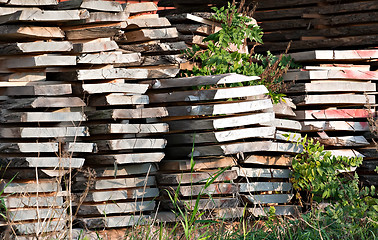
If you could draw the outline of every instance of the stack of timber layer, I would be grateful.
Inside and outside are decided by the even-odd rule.
[[[93,21],[87,20],[65,28],[71,35],[72,40],[83,45],[78,50],[77,64],[82,67],[76,70],[59,74],[57,78],[69,78],[83,82],[79,91],[85,94],[88,105],[86,112],[88,119],[87,125],[91,136],[85,140],[96,143],[97,150],[95,154],[87,154],[85,166],[87,170],[76,175],[72,188],[76,197],[76,223],[80,226],[91,229],[105,229],[131,226],[143,222],[155,208],[155,199],[159,194],[153,174],[157,171],[155,164],[161,161],[164,156],[162,149],[166,146],[166,140],[155,135],[168,131],[167,123],[146,123],[149,118],[167,117],[167,110],[163,107],[145,107],[149,102],[148,96],[144,95],[149,85],[138,82],[143,79],[175,77],[179,70],[178,65],[171,62],[170,57],[163,55],[165,50],[155,48],[163,41],[176,37],[174,28],[171,28],[167,19],[151,14],[146,15],[141,13],[153,11],[157,6],[152,3],[127,4],[124,10],[119,9],[113,13],[111,8],[103,5],[101,12],[90,12],[95,17]],[[96,39],[97,34],[92,35],[92,28],[99,28],[103,33],[102,37],[114,37],[115,41],[107,39]],[[151,51],[156,51],[161,55],[153,56],[142,56],[140,52],[147,51],[148,46],[152,46]],[[63,2],[60,7],[70,6],[70,2]],[[93,8],[102,7],[97,1]],[[122,44],[121,50],[117,43]],[[109,31],[114,28],[116,32]]]
[[[89,13],[84,10],[71,10],[67,11],[43,10],[57,5],[57,1],[51,0],[27,1],[13,0],[0,4],[0,59],[1,118],[0,143],[1,189],[5,202],[8,229],[2,232],[12,234],[32,236],[40,236],[44,233],[51,232],[63,233],[67,222],[66,210],[69,187],[62,177],[73,169],[82,167],[84,159],[78,156],[81,152],[93,151],[93,144],[82,142],[84,136],[88,136],[88,130],[80,124],[86,120],[86,116],[80,111],[86,104],[78,97],[74,93],[75,84],[69,79],[63,79],[59,81],[50,81],[48,74],[76,66],[76,57],[71,54],[73,47],[71,42],[63,40],[65,35],[59,26],[62,22],[70,22],[89,17]]]
[[[326,148],[339,155],[352,156],[364,156],[363,165],[359,172],[363,180],[369,184],[377,184],[377,177],[373,171],[377,164],[378,154],[372,141],[373,137],[370,131],[367,117],[376,115],[376,86],[378,78],[378,71],[371,71],[374,63],[378,57],[378,50],[317,50],[291,54],[295,61],[303,65],[304,69],[289,71],[284,77],[284,81],[295,81],[295,84],[288,88],[287,94],[292,98],[297,107],[295,119],[302,123],[302,134],[307,134],[326,146]],[[367,105],[371,107],[370,111],[366,109]]]
[[[161,79],[150,82],[152,89],[149,93],[150,103],[167,108],[169,116],[160,120],[169,124],[170,132],[165,137],[168,141],[166,151],[166,157],[160,164],[160,172],[157,179],[159,187],[174,192],[179,186],[179,193],[182,200],[181,204],[192,208],[198,194],[213,194],[213,199],[202,197],[199,208],[210,211],[212,217],[223,217],[228,218],[240,216],[243,211],[236,196],[241,185],[236,184],[238,178],[252,178],[267,177],[267,173],[271,171],[270,167],[262,168],[256,171],[245,168],[232,168],[221,173],[205,192],[201,192],[207,179],[217,174],[217,169],[237,165],[237,157],[254,163],[258,162],[267,165],[274,165],[274,160],[267,163],[268,159],[259,159],[259,154],[275,155],[280,153],[289,154],[294,154],[300,151],[295,144],[277,141],[281,133],[275,127],[275,115],[272,102],[265,96],[267,89],[262,85],[237,87],[227,87],[233,83],[255,81],[259,77],[250,77],[234,74],[215,75],[173,79]],[[290,187],[285,182],[285,189],[279,184],[274,185],[275,190],[271,190],[273,185],[266,184],[257,188],[259,192],[280,191],[288,192]],[[264,196],[263,201],[257,200],[251,202],[255,205],[275,202],[276,196]],[[284,169],[284,176],[279,175],[282,170],[277,170],[276,178],[288,180],[288,169]],[[163,196],[163,202],[162,207],[169,208],[173,207],[169,200]],[[249,192],[253,187],[247,184],[243,184],[243,192]],[[169,219],[169,214],[160,213],[163,221]],[[290,201],[292,195],[286,194],[286,203]],[[191,159],[192,155],[195,163],[192,173]],[[212,86],[208,89],[204,88],[204,85]],[[289,163],[280,163],[286,167]]]

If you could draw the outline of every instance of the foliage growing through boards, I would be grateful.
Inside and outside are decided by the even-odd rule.
[[[254,46],[249,53],[245,52],[240,52],[237,50],[247,46],[247,42],[254,42],[255,46],[263,44],[262,38],[263,34],[261,28],[253,23],[253,19],[250,16],[254,13],[244,6],[243,0],[237,8],[235,1],[232,4],[228,2],[228,7],[212,8],[215,12],[212,19],[221,23],[221,29],[217,32],[208,36],[204,41],[207,46],[207,50],[202,50],[198,45],[194,45],[186,50],[185,54],[188,59],[193,62],[193,69],[183,70],[180,76],[191,76],[212,75],[230,73],[235,73],[250,76],[260,76],[262,80],[243,83],[236,83],[229,85],[232,87],[247,85],[265,85],[269,91],[269,94],[276,104],[284,95],[280,93],[284,86],[282,76],[286,72],[289,67],[297,67],[289,56],[282,54],[278,57],[268,52],[266,57],[261,54],[254,54]]]

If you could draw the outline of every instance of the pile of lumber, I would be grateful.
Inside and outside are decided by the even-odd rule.
[[[374,138],[370,131],[367,118],[375,116],[376,98],[376,86],[378,78],[378,71],[371,71],[378,56],[378,50],[316,50],[291,54],[294,60],[302,65],[304,69],[293,70],[284,75],[284,80],[288,82],[295,81],[288,89],[287,93],[298,107],[294,119],[300,121],[302,126],[302,134],[306,134],[325,145],[326,149],[331,150],[335,154],[349,156],[364,156],[364,162],[360,172],[364,181],[370,184],[377,184],[377,177],[373,171],[377,165],[378,154],[372,140]],[[370,110],[366,109],[370,106]]]
[[[162,196],[163,207],[170,209],[176,207],[169,199],[168,193],[172,195],[177,191],[181,200],[179,204],[190,209],[194,206],[196,197],[201,195],[199,208],[210,211],[213,217],[236,217],[241,215],[244,209],[236,207],[245,205],[239,202],[235,196],[240,191],[240,186],[246,195],[250,192],[260,192],[255,195],[260,195],[270,192],[285,192],[281,194],[288,199],[276,202],[278,195],[271,195],[249,200],[254,208],[260,204],[264,205],[272,203],[289,203],[293,195],[287,193],[291,190],[291,185],[287,183],[290,163],[285,159],[276,159],[280,161],[278,168],[287,168],[283,170],[273,169],[269,166],[257,169],[251,169],[248,163],[268,165],[275,165],[275,159],[259,155],[295,154],[301,150],[295,144],[287,142],[287,138],[282,137],[283,132],[276,129],[277,121],[271,100],[266,97],[267,90],[265,86],[259,85],[232,87],[232,83],[251,82],[260,78],[233,74],[224,75],[191,77],[187,78],[163,79],[148,81],[152,88],[149,92],[150,103],[158,106],[167,108],[168,116],[159,120],[168,124],[170,128],[169,133],[164,136],[167,140],[166,157],[160,164],[160,171],[157,179],[159,187],[165,190],[167,196]],[[253,189],[252,185],[246,184],[235,184],[239,181],[252,180],[255,182],[260,181],[266,182],[279,179],[286,182],[283,189],[280,184],[272,185],[262,183],[259,188]],[[237,159],[245,160],[246,168],[232,168],[219,173],[217,169],[237,165]],[[201,190],[208,179],[217,176],[214,181],[207,189]],[[267,175],[271,171],[278,174],[272,178]],[[168,214],[161,213],[162,219],[168,219]],[[212,200],[206,197],[208,193],[213,195]]]

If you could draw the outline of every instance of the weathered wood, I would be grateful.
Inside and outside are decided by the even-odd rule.
[[[120,24],[116,23],[115,24],[111,24],[103,25],[105,24],[97,25],[81,25],[78,27],[64,28],[67,40],[83,40],[90,39],[105,38],[109,38],[113,37],[117,34],[118,34],[121,27]]]
[[[44,72],[17,72],[19,73],[14,73],[3,76],[0,76],[1,81],[14,82],[20,82],[20,84],[24,84],[25,85],[29,84],[29,82],[41,82],[46,80],[46,73]],[[6,84],[3,82],[1,82],[0,85],[2,84]]]
[[[146,56],[142,57],[141,67],[142,66],[146,66],[173,65],[177,65],[186,62],[186,58],[185,60],[182,55],[158,55],[154,56]],[[119,64],[119,66],[124,66],[123,64]]]
[[[283,119],[274,119],[274,120],[268,123],[260,123],[263,125],[272,126],[278,129],[283,130],[293,130],[300,131],[302,128],[301,123],[297,121],[293,120]]]
[[[129,14],[125,12],[115,12],[117,13],[111,12],[91,12],[89,15],[89,17],[80,21],[74,24],[83,24],[102,23],[121,22],[123,22],[127,20],[129,16]]]
[[[31,220],[40,219],[38,220],[47,219],[51,219],[62,218],[66,217],[66,212],[64,208],[33,208],[35,209],[32,208],[28,209],[11,209],[7,210],[7,214],[10,221],[14,222],[27,220]]]
[[[8,122],[6,123],[15,122],[77,122],[86,121],[86,117],[83,113],[79,112],[26,112],[22,113],[4,113],[0,115],[0,122]]]
[[[236,167],[231,168],[236,171],[237,171],[238,175],[238,176],[242,177],[261,178],[289,178],[291,173],[291,169],[281,169],[261,168],[250,168]]]
[[[321,138],[315,137],[314,139],[325,145],[332,146],[367,146],[371,144],[362,136],[343,136],[341,137],[335,137]]]
[[[3,153],[42,153],[44,152],[57,153],[59,148],[57,143],[0,143],[0,151]]]
[[[303,69],[308,70],[337,70],[352,69],[366,71],[370,71],[370,65],[362,65],[344,64],[319,64],[319,66],[304,66]]]
[[[119,165],[117,167],[111,166],[113,167],[98,167],[97,165],[95,169],[89,169],[94,171],[94,176],[98,178],[105,177],[118,177],[134,175],[141,174],[146,175],[157,172],[157,165],[150,163],[140,163],[142,164],[137,164]],[[84,172],[78,173],[77,172],[77,177],[80,178],[87,178],[85,170]]]
[[[276,133],[275,137],[274,139],[283,141],[294,142],[300,142],[302,138],[301,134],[299,133],[290,132],[277,130]]]
[[[35,207],[38,203],[38,206],[43,207],[59,207],[63,206],[64,201],[63,200],[63,196],[59,196],[59,194],[58,193],[54,193],[49,195],[44,194],[40,191],[37,196],[35,195],[25,194],[25,192],[21,192],[22,196],[18,196],[14,194],[12,194],[6,197],[4,197],[4,202],[8,209],[16,208],[20,208]]]
[[[290,100],[285,98],[284,99],[279,101],[281,102],[273,104],[273,111],[276,115],[276,117],[291,117],[295,116],[293,109],[296,109],[295,104],[293,104],[291,99]],[[292,104],[293,105],[295,106],[293,108]]]
[[[98,39],[83,41],[74,41],[73,44],[73,52],[78,53],[86,53],[101,52],[110,51],[118,49],[118,47],[117,43],[109,38],[96,38]]]
[[[29,10],[40,10],[40,8],[34,7],[13,6],[7,6],[1,5],[0,8],[0,16],[7,15],[14,13],[18,11]],[[1,3],[5,3],[9,0],[0,0],[0,5]]]
[[[182,200],[177,204],[184,206],[184,205],[190,209],[188,210],[192,210],[196,207],[201,210],[212,210],[218,208],[234,208],[238,206],[238,199],[236,198],[222,198],[201,199],[200,199],[196,205],[196,199],[190,200]],[[163,201],[163,203],[161,206],[165,209],[174,209],[175,207],[172,202],[168,201]]]
[[[3,180],[1,181],[0,182],[0,189],[2,189],[4,194],[27,193],[41,193],[56,192],[61,190],[61,187],[56,180],[52,180],[43,181],[41,180],[37,182],[15,182],[17,181],[8,182],[4,180]]]
[[[317,92],[325,93],[330,92],[349,92],[347,93],[356,92],[371,92],[376,91],[376,85],[373,83],[356,82],[334,81],[329,81],[325,82],[321,82],[303,83],[298,83],[288,88],[287,92],[290,93],[299,93],[304,92],[308,93]]]
[[[58,4],[58,1],[56,0],[35,0],[31,1],[17,0],[9,0],[7,3],[7,5],[13,6],[11,5],[22,6],[53,6]]]
[[[2,157],[0,160],[0,165],[4,167],[17,168],[27,167],[34,168],[32,167],[41,168],[79,168],[83,166],[85,159],[83,158],[68,158],[48,157]]]
[[[92,134],[132,134],[141,133],[141,134],[145,133],[147,134],[167,132],[168,130],[168,125],[167,123],[145,124],[117,124],[113,123],[115,124],[109,124],[101,125],[97,124],[92,126],[91,125],[89,126],[91,135]]]
[[[123,83],[97,83],[95,84],[83,84],[81,85],[82,89],[85,93],[91,94],[104,93],[118,93],[137,94],[144,94],[147,90],[149,85],[145,84],[141,84]]]
[[[333,80],[342,79],[361,80],[359,81],[368,80],[378,80],[378,73],[374,71],[364,71],[349,69],[341,70],[307,71],[292,71],[288,72],[283,76],[283,80],[285,81],[316,80],[326,80],[324,79]]]
[[[335,119],[350,119],[367,118],[369,115],[369,111],[365,109],[329,109],[325,110],[307,110],[295,111],[296,116],[294,119],[301,120],[330,119],[328,120]]]
[[[100,202],[111,201],[137,199],[155,198],[159,196],[159,189],[157,188],[147,188],[145,189],[136,189],[118,190],[104,191],[100,191],[88,192],[84,200],[86,202]],[[77,197],[79,198],[81,194],[78,194]]]
[[[176,24],[175,26],[180,33],[189,34],[198,34],[209,35],[219,31],[221,29],[220,27],[207,25],[201,24]]]
[[[137,212],[150,211],[154,210],[155,206],[155,201],[145,201],[141,202],[121,203],[109,203],[92,205],[82,204],[79,208],[77,212],[77,214],[82,216],[89,215],[106,215],[111,214],[132,213]]]
[[[178,37],[178,33],[176,29],[177,28],[162,28],[160,29],[142,29],[125,32],[123,35],[118,38],[117,37],[117,41],[122,42],[129,43],[147,41],[155,40],[168,39],[173,39]]]
[[[301,212],[301,207],[293,205],[287,205],[283,206],[273,206],[275,209],[275,214],[279,216],[282,215],[295,215]],[[258,206],[260,207],[251,208],[247,208],[248,212],[252,214],[253,216],[257,217],[264,216],[268,216],[269,214],[270,207],[262,207]]]
[[[244,198],[249,202],[253,204],[262,204],[277,203],[281,203],[281,204],[290,202],[294,195],[295,194],[266,194],[262,195],[243,195]]]
[[[249,155],[244,160],[243,158],[242,163],[250,164],[248,163],[255,164],[269,165],[286,166],[291,166],[292,161],[293,157],[283,155],[279,156],[269,156],[253,155]]]
[[[118,64],[122,63],[124,65],[141,63],[141,55],[138,53],[122,54],[122,52],[100,52],[102,53],[84,54],[82,55],[77,58],[77,63],[80,64]]]
[[[198,159],[194,159],[195,164],[193,168],[194,170],[211,169],[216,169],[228,167],[233,166],[236,164],[236,159],[235,159],[231,157],[224,157],[222,158],[212,158]],[[165,171],[186,171],[191,170],[192,166],[191,165],[191,161],[189,160],[166,160],[166,159],[159,163],[159,169]]]
[[[227,170],[219,174],[218,173],[217,171],[213,170],[211,171],[202,172],[184,173],[161,174],[158,174],[156,179],[159,185],[176,185],[181,184],[200,183],[204,183],[209,179],[217,175],[218,177],[213,181],[215,182],[219,182],[233,180],[237,178],[238,176],[236,171],[234,170]]]
[[[157,152],[153,153],[141,153],[119,154],[112,154],[102,155],[98,154],[88,157],[88,164],[108,165],[111,164],[129,164],[152,163],[156,163],[160,162],[163,158],[164,157],[164,153],[160,152]]]
[[[207,115],[230,114],[258,111],[272,108],[273,107],[272,103],[270,99],[266,99],[262,100],[250,101],[238,102],[234,102],[221,104],[207,105],[181,106],[167,107],[167,110],[170,116],[186,116]]]
[[[153,12],[158,10],[158,8],[155,3],[151,2],[145,2],[141,3],[129,3],[124,6],[124,11],[131,14],[135,14],[145,12]]]
[[[5,128],[5,127],[0,129],[0,137],[7,138],[47,138],[70,137],[76,137],[89,136],[88,129],[87,127],[34,127],[29,127],[25,128],[21,127],[17,128],[15,127]]]
[[[52,220],[44,221],[33,222],[13,223],[9,224],[9,225],[13,230],[19,234],[41,234],[40,230],[43,229],[43,232],[47,232],[62,231],[66,228],[66,221],[60,220],[62,219],[50,219]]]
[[[103,106],[122,105],[135,105],[148,104],[149,100],[148,96],[144,95],[126,95],[122,94],[112,93],[112,94],[97,96],[91,96],[89,99],[89,106]]]
[[[172,187],[170,186],[162,189],[172,192],[170,193],[177,193],[176,192],[181,196],[185,197],[190,196],[197,196],[201,194],[217,195],[230,194],[237,194],[239,189],[239,187],[238,189],[239,184],[229,183],[217,183],[215,184],[210,184],[209,186],[205,187],[205,185],[194,185],[188,186]]]
[[[345,94],[324,94],[322,95],[305,95],[293,97],[293,102],[297,104],[298,106],[315,105],[364,105],[368,103],[371,104],[375,104],[375,96],[373,95],[369,95]]]
[[[46,22],[50,23],[51,22],[64,22],[85,19],[90,17],[89,12],[85,10],[76,10],[54,11],[35,9],[31,10],[24,10],[9,14],[0,16],[0,24],[9,23],[13,23]]]
[[[153,176],[150,176],[146,177],[124,178],[102,179],[97,179],[94,183],[90,185],[90,189],[93,190],[116,189],[120,189],[131,188],[149,186],[154,186],[155,184],[155,177]],[[78,181],[74,183],[73,182],[72,189],[79,190],[84,190],[87,186],[83,183],[87,181],[87,179],[83,179],[83,181]]]
[[[75,9],[80,8],[92,10],[96,11],[115,12],[119,12],[123,11],[122,5],[120,3],[111,1],[97,0],[71,0],[69,1],[63,1],[59,3],[60,4],[55,7],[58,9]]]
[[[8,68],[35,68],[42,67],[63,66],[75,66],[76,64],[76,57],[74,56],[56,55],[50,55],[47,54],[43,55],[35,56],[29,57],[29,56],[13,58],[9,58],[4,61],[4,65]]]
[[[293,154],[301,152],[302,147],[297,145],[293,143],[282,143],[266,141],[254,141],[256,142],[235,143],[219,145],[203,146],[195,146],[193,153],[191,147],[181,147],[167,148],[166,152],[168,157],[189,157],[193,155],[194,157],[205,156],[222,156],[230,154],[235,154],[249,152],[274,152],[293,153]]]
[[[80,98],[76,97],[38,97],[36,98],[30,98],[14,99],[2,102],[1,106],[6,109],[14,109],[35,108],[54,108],[77,107],[82,107],[87,105]]]
[[[164,148],[166,144],[166,140],[164,139],[147,139],[138,138],[134,139],[120,139],[101,141],[96,141],[97,145],[99,151],[117,150],[138,149],[159,149]]]
[[[257,96],[266,94],[268,91],[266,87],[262,85],[258,85],[256,86],[251,86],[231,88],[225,88],[204,90],[194,91],[185,91],[175,92],[156,94],[149,94],[150,101],[151,103],[160,102],[168,102],[191,101],[198,101],[215,100],[222,99],[239,98],[251,96]]]
[[[64,38],[65,36],[64,32],[58,27],[46,27],[34,26],[12,25],[0,25],[0,37],[2,41],[12,41],[35,40],[44,40],[60,38]]]
[[[36,41],[36,42],[14,43],[10,43],[0,44],[0,55],[14,55],[18,54],[37,53],[62,52],[68,52],[72,50],[73,46],[71,42],[65,41],[58,41],[60,42],[54,41],[45,42],[43,41]]]
[[[45,85],[23,86],[11,87],[0,89],[0,93],[3,95],[10,96],[55,96],[71,94],[72,93],[71,84],[56,84],[52,85]]]
[[[369,50],[317,50],[294,53],[290,54],[292,58],[296,61],[302,62],[303,61],[311,61],[318,60],[335,61],[339,60],[346,61],[364,61],[378,58],[378,50],[373,49]]]
[[[351,149],[346,149],[330,150],[326,150],[332,153],[332,155],[337,156],[343,156],[351,158],[352,157],[361,157],[365,158],[366,157],[363,154],[365,154],[363,151],[361,151],[361,148],[359,148],[359,151],[358,151]],[[360,152],[363,152],[363,153],[362,155]]]
[[[239,192],[243,193],[244,192],[248,192],[267,191],[289,191],[292,189],[292,185],[291,183],[283,182],[252,182],[248,183],[239,183]]]
[[[170,27],[171,25],[167,18],[141,18],[139,19],[127,19],[126,22],[127,26],[126,28],[127,30],[131,29],[142,28],[147,28],[166,27]]]
[[[248,115],[239,116],[233,117],[225,117],[213,119],[186,120],[168,121],[170,129],[175,131],[182,130],[182,131],[187,130],[208,130],[219,129],[244,126],[256,124],[261,124],[270,123],[274,118],[274,112],[269,112],[267,113],[256,113]]]
[[[151,43],[145,43],[125,45],[120,45],[120,48],[125,50],[127,51],[145,53],[143,54],[170,53],[182,53],[180,52],[186,49],[187,49],[187,45],[183,42],[166,42],[162,43],[158,42],[155,42]]]
[[[96,152],[96,144],[92,143],[82,142],[70,142],[66,145],[64,145],[64,147],[63,152],[72,153],[89,153]]]
[[[99,110],[92,112],[86,112],[90,120],[109,119],[132,119],[149,118],[164,117],[168,115],[166,108],[162,107],[158,107],[156,108],[152,108],[130,109],[119,109],[103,110]]]
[[[79,223],[87,228],[92,229],[113,228],[134,226],[147,223],[146,222],[146,218],[150,217],[149,216],[149,215],[143,214],[143,216],[136,215],[128,216],[110,216],[93,218],[84,217],[86,218],[78,218],[76,219]]]
[[[245,128],[233,130],[229,130],[216,132],[194,133],[172,134],[164,136],[167,140],[169,145],[191,144],[196,143],[216,143],[223,142],[232,141],[251,138],[262,138],[273,139],[275,134],[275,127],[254,127],[250,128]]]
[[[363,122],[343,121],[306,121],[301,123],[302,125],[302,131],[312,131],[316,132],[321,131],[354,131],[352,132],[359,131],[369,131],[369,123],[367,122]]]

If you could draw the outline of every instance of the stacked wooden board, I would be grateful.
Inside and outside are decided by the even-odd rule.
[[[376,177],[370,174],[375,174],[373,170],[377,164],[378,153],[372,141],[373,137],[370,131],[367,117],[375,115],[376,101],[376,86],[378,78],[378,72],[374,71],[374,63],[378,57],[378,50],[316,50],[291,54],[294,60],[302,64],[304,68],[288,72],[284,77],[284,81],[296,81],[288,89],[287,93],[297,105],[297,109],[295,119],[302,123],[302,134],[307,134],[326,146],[326,149],[332,150],[336,154],[350,156],[364,156],[364,162],[360,174],[367,183],[377,184]],[[367,106],[371,106],[371,111],[367,110]]]
[[[237,168],[229,169],[219,175],[207,190],[200,191],[207,179],[217,175],[217,169],[237,165],[237,159],[248,159],[251,153],[257,159],[259,154],[275,155],[281,153],[292,155],[300,151],[298,147],[282,138],[282,132],[276,130],[276,121],[272,101],[266,97],[267,90],[265,86],[257,85],[237,87],[230,87],[230,84],[242,82],[247,83],[260,78],[233,74],[223,74],[225,75],[206,76],[172,79],[162,79],[145,82],[151,84],[152,90],[149,91],[150,103],[159,106],[166,106],[169,116],[160,120],[170,125],[170,132],[165,136],[167,140],[166,157],[160,164],[160,172],[158,178],[158,186],[172,194],[179,188],[179,194],[182,199],[181,205],[190,207],[194,204],[196,196],[209,193],[213,194],[212,199],[206,198],[201,199],[200,208],[208,210],[217,217],[233,217],[242,215],[243,209],[238,207],[239,203],[235,196],[239,191],[237,180],[245,177],[243,168]],[[163,196],[163,207],[173,208],[169,198]],[[285,177],[277,177],[287,182],[289,169],[284,169]],[[274,165],[274,159],[266,164],[266,160],[258,159],[262,164]],[[285,203],[291,201],[291,195],[286,194],[288,198]],[[257,179],[259,174],[255,175],[246,177]],[[161,214],[162,219],[166,219],[168,214]],[[291,164],[286,161],[284,168]],[[269,172],[270,168],[260,170]],[[271,191],[271,187],[267,187],[267,191]],[[243,190],[249,187],[243,185]],[[285,187],[285,192],[291,191]],[[280,137],[283,141],[277,141]],[[280,189],[278,185],[276,191]]]

